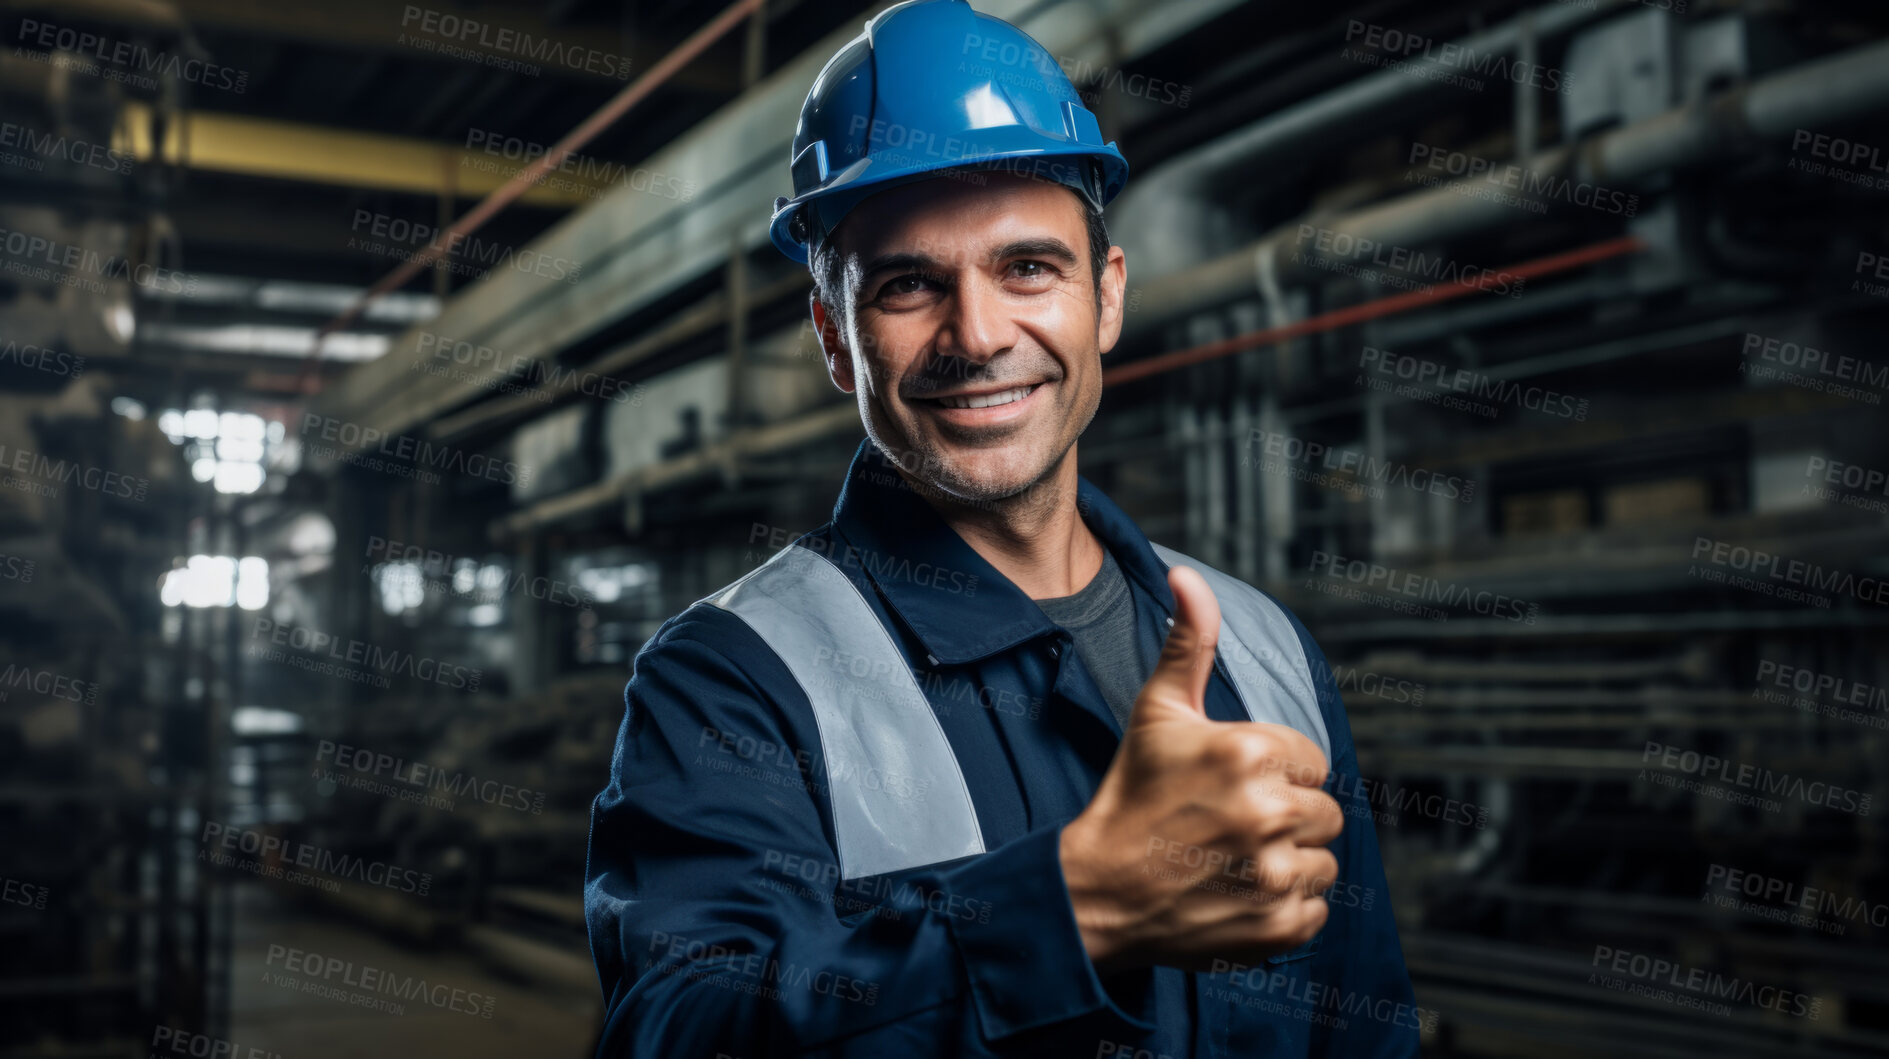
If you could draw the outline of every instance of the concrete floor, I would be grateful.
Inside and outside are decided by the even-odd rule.
[[[347,1059],[347,1057],[452,1057],[452,1059],[582,1059],[591,1055],[601,1015],[601,997],[592,989],[551,988],[502,975],[488,964],[459,949],[423,951],[347,920],[317,916],[256,886],[238,886],[232,947],[231,1036],[237,1056],[255,1047],[282,1059]],[[376,975],[399,983],[406,976],[492,998],[491,1018],[401,998],[372,986]],[[322,965],[338,968],[326,976],[288,967],[289,958],[279,952],[271,962],[271,946],[299,950],[325,958]],[[379,1010],[304,990],[312,982],[402,1006],[403,1011]],[[347,984],[351,971],[325,962],[329,958],[352,962],[355,985]],[[475,1006],[465,998],[441,1000],[464,1007]]]

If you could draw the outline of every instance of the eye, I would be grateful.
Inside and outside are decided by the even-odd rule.
[[[1023,259],[1011,263],[1008,268],[1009,278],[1014,284],[1027,290],[1044,288],[1061,276],[1061,272],[1045,261],[1033,259]]]
[[[919,272],[910,272],[893,277],[879,287],[874,297],[875,303],[889,304],[894,306],[915,303],[944,285],[939,277]]]

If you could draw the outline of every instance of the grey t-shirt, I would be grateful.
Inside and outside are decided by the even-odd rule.
[[[1088,585],[1073,595],[1035,601],[1049,618],[1070,632],[1078,655],[1103,694],[1107,704],[1125,730],[1135,698],[1153,670],[1160,649],[1139,635],[1133,598],[1126,577],[1105,545],[1103,565]]]

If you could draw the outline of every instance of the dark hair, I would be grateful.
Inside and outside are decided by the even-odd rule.
[[[826,306],[828,312],[843,314],[842,292],[844,287],[842,274],[843,258],[837,245],[836,230],[810,254],[809,269],[813,280],[815,296]],[[1099,316],[1101,305],[1100,278],[1107,261],[1111,245],[1103,213],[1071,187],[1070,193],[1076,197],[1084,212],[1096,309]]]

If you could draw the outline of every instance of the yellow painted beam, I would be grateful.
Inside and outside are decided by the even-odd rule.
[[[410,138],[284,122],[197,110],[171,123],[165,131],[162,160],[194,169],[326,184],[437,195],[446,190],[460,198],[484,197],[528,163],[517,140],[509,145],[513,156]],[[573,159],[568,170],[558,170],[520,197],[525,204],[551,208],[574,208],[593,201],[626,175],[627,167],[593,160]],[[129,102],[114,138],[117,149],[144,163],[157,161],[148,106]]]

